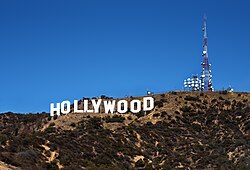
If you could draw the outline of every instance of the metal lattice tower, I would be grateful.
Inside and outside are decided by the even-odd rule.
[[[206,22],[207,20],[205,15],[204,20],[204,25],[203,29],[204,35],[204,40],[202,56],[203,56],[203,62],[201,63],[202,67],[202,73],[200,77],[201,83],[201,91],[213,91],[212,82],[212,76],[210,66],[211,68],[211,64],[209,64],[208,57],[208,52],[207,29]]]

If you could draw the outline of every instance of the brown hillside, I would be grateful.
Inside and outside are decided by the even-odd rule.
[[[136,114],[101,114],[71,113],[51,120],[48,114],[33,114],[25,115],[9,113],[0,114],[0,159],[4,164],[22,169],[250,169],[250,93],[222,93],[216,92],[210,93],[170,92],[168,93],[154,95],[155,101],[155,107],[153,111],[145,113],[144,111]]]

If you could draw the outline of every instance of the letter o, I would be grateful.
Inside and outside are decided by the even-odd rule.
[[[61,113],[66,114],[68,114],[70,111],[70,102],[68,101],[63,101],[61,104]],[[66,104],[66,108],[65,110],[65,106]]]
[[[117,111],[120,113],[126,113],[128,109],[128,102],[125,100],[121,100],[117,102]],[[123,110],[122,108],[122,103],[124,106]]]
[[[141,101],[139,100],[132,100],[130,103],[130,108],[131,112],[136,113],[140,112],[141,110]],[[137,105],[137,109],[135,109],[135,103]]]

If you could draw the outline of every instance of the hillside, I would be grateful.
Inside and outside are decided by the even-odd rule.
[[[155,99],[155,107],[153,111],[146,113],[142,112],[135,114],[103,114],[71,113],[52,120],[47,113],[37,114],[22,114],[6,113],[0,114],[0,169],[23,169],[27,170],[40,169],[112,169],[116,170],[121,169],[250,169],[250,93],[224,93],[215,92],[211,93],[187,92],[171,92],[167,93],[152,95]]]

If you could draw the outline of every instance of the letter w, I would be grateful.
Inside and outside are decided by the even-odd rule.
[[[110,113],[108,112],[113,113],[114,112],[115,102],[115,100],[111,100],[113,101],[104,101],[105,114],[106,113]]]

